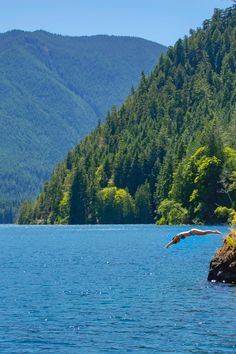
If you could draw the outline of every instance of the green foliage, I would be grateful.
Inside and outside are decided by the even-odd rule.
[[[30,32],[12,31],[0,35],[0,125],[1,137],[0,142],[1,180],[0,199],[8,217],[4,216],[4,221],[9,219],[9,204],[32,198],[38,194],[44,181],[48,179],[53,168],[65,155],[76,144],[95,127],[98,121],[103,118],[112,105],[120,105],[128,94],[132,85],[137,86],[141,71],[149,72],[154,66],[160,53],[165,52],[167,48],[156,43],[137,38],[109,36],[75,37],[56,35],[41,31]],[[50,220],[54,220],[54,211],[50,216]]]
[[[79,169],[75,169],[73,172],[72,177],[72,181],[70,187],[70,198],[68,198],[68,204],[69,202],[68,209],[68,216],[69,220],[68,220],[70,224],[84,224],[86,221],[86,179],[85,174],[80,171]]]
[[[236,237],[234,236],[228,235],[225,239],[226,242],[228,246],[234,250],[236,250]]]
[[[173,200],[168,200],[166,199],[162,201],[160,205],[157,209],[157,214],[161,217],[157,220],[157,224],[161,225],[170,224],[168,225],[182,224],[186,224],[188,221],[188,212],[186,208],[182,208],[184,207],[179,203]]]
[[[33,203],[29,202],[24,202],[20,208],[19,217],[18,215],[17,223],[20,224],[25,224],[30,223],[31,219],[32,221],[34,217],[33,213],[34,209],[34,207]],[[39,221],[38,223],[40,223]]]
[[[177,201],[181,202],[190,212],[190,218],[192,221],[197,220],[204,222],[213,223],[218,221],[227,222],[221,213],[222,210],[217,208],[217,213],[215,210],[217,205],[225,205],[225,208],[233,207],[233,193],[231,199],[231,183],[229,187],[225,180],[226,169],[230,162],[231,156],[234,156],[235,150],[227,148],[223,151],[217,149],[214,151],[205,146],[206,147],[201,147],[191,156],[183,161],[183,163],[178,166],[174,174],[173,183],[170,193],[170,197]],[[214,153],[220,155],[222,161],[216,156],[213,155]]]
[[[139,186],[135,194],[135,214],[136,222],[142,224],[149,224],[153,222],[152,207],[151,202],[152,198],[149,183],[146,181],[145,183]]]
[[[235,213],[235,211],[234,209],[221,206],[220,206],[215,209],[215,214],[220,224],[221,223],[226,223],[230,224],[231,223]]]
[[[127,191],[123,189],[119,189],[115,187],[106,187],[98,192],[97,198],[98,212],[98,222],[102,224],[115,224],[124,223],[126,224],[135,222],[134,221],[135,212],[133,199]]]
[[[230,230],[230,234],[226,236],[225,240],[225,244],[235,251],[236,249],[236,228],[235,230],[236,222],[236,212],[235,210],[233,215],[232,213],[231,227],[232,226]],[[224,248],[225,247],[221,248],[224,249]]]
[[[17,212],[18,214],[19,207],[22,201],[11,200],[7,202],[5,201],[0,201],[0,224],[9,224],[13,222],[16,218]]]
[[[235,150],[231,148],[227,147],[224,151],[226,159],[225,160],[223,172],[222,172],[220,181],[222,186],[221,193],[222,193],[227,196],[228,202],[233,208],[236,208],[236,150]]]
[[[231,222],[232,226],[236,226],[236,211],[234,214]]]
[[[194,213],[196,217],[204,222],[214,222],[213,212],[215,208],[216,197],[218,186],[217,184],[221,170],[221,161],[215,156],[211,157],[207,157],[203,156],[199,161],[196,161],[196,169],[197,169],[194,180],[194,189],[189,199],[191,205],[194,210]]]
[[[69,208],[70,196],[69,192],[64,192],[63,197],[60,202],[59,205],[60,218],[57,219],[58,223],[63,224],[67,224],[69,220]]]
[[[205,22],[204,26],[178,42],[162,58],[149,77],[142,74],[140,85],[126,100],[120,109],[113,108],[104,121],[72,151],[56,171],[36,201],[32,216],[25,222],[56,222],[60,216],[60,202],[63,198],[64,192],[69,192],[71,202],[75,197],[75,202],[69,204],[69,223],[71,223],[70,215],[81,213],[81,217],[74,221],[91,223],[100,222],[130,222],[135,215],[134,222],[148,222],[157,208],[160,215],[159,223],[214,223],[218,221],[215,210],[218,206],[235,209],[236,198],[235,189],[236,157],[234,133],[236,105],[236,65],[235,46],[236,24],[236,8],[234,7],[222,12],[217,10],[211,21]],[[123,191],[122,197],[117,199],[116,195],[119,190]],[[77,173],[80,178],[73,179]]]

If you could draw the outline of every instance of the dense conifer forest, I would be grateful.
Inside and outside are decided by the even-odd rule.
[[[44,181],[48,179],[55,165],[64,158],[68,150],[72,148],[97,125],[98,121],[103,119],[113,104],[120,105],[129,94],[131,86],[137,87],[141,71],[150,72],[156,64],[160,53],[166,52],[167,47],[140,38],[109,36],[72,37],[51,34],[44,31],[27,32],[15,30],[0,35],[0,129],[1,133],[0,146],[0,159],[1,163],[0,176],[1,181],[0,190],[0,222],[9,222],[10,216],[14,214],[20,201],[37,196]]]
[[[228,223],[236,207],[236,22],[236,8],[234,6],[224,11],[216,9],[211,20],[204,21],[203,26],[190,32],[190,36],[178,40],[160,60],[150,76],[142,75],[140,84],[119,109],[113,108],[108,115],[104,123],[98,125],[96,129],[69,153],[64,161],[58,165],[49,181],[45,184],[42,192],[35,201],[25,203],[21,208],[18,223],[73,224],[96,223],[150,223],[155,221],[160,224],[197,223]]]

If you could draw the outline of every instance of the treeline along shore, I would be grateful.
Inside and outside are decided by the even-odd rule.
[[[120,106],[130,91],[132,86],[138,87],[141,70],[148,74],[153,69],[161,53],[166,53],[167,47],[141,38],[103,35],[74,37],[53,34],[43,31],[30,32],[14,30],[0,34],[0,75],[1,81],[0,130],[1,134],[0,145],[0,223],[8,223],[13,221],[20,203],[24,200],[35,198],[39,193],[44,182],[48,180],[53,169],[66,155],[70,150],[95,128],[99,120],[103,120],[107,112],[113,104]]]
[[[120,109],[112,108],[105,121],[100,125],[67,155],[66,159],[58,165],[36,200],[22,204],[17,223],[24,224],[58,224],[115,223],[150,223],[169,224],[192,223],[210,224],[230,222],[236,209],[236,25],[236,6],[223,10],[216,9],[211,20],[205,20],[201,28],[190,31],[190,35],[177,41],[159,61],[152,73],[148,77],[143,74],[139,85],[126,100]]]

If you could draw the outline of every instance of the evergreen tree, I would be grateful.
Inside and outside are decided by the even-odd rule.
[[[136,222],[138,223],[145,224],[149,224],[153,222],[152,208],[151,201],[151,193],[149,183],[146,181],[145,183],[139,186],[135,194],[135,210]]]
[[[149,77],[142,74],[140,85],[127,99],[120,109],[113,107],[105,122],[98,125],[96,129],[79,144],[58,167],[40,195],[31,206],[22,208],[19,220],[25,223],[55,223],[59,222],[78,223],[115,223],[148,222],[154,221],[153,211],[157,210],[159,223],[182,223],[189,222],[212,223],[217,221],[217,207],[234,209],[236,205],[235,183],[236,165],[235,145],[236,79],[235,32],[236,24],[236,7],[224,11],[216,10],[211,20],[204,23],[203,27],[191,32],[190,36],[178,41],[161,60]]]

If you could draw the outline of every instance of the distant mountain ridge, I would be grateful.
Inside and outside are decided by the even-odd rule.
[[[108,36],[102,35],[87,37],[71,37],[52,34],[43,31],[27,32],[15,30],[0,35],[0,129],[1,133],[0,146],[0,178],[1,182],[0,195],[0,202],[30,198],[38,192],[41,184],[49,175],[56,163],[64,157],[65,153],[77,143],[96,126],[98,120],[103,119],[112,105],[120,105],[131,89],[132,85],[136,86],[139,81],[141,71],[150,72],[156,63],[160,54],[166,51],[166,47],[140,38]]]
[[[159,224],[207,224],[228,223],[236,211],[236,41],[236,6],[223,11],[216,8],[211,20],[204,21],[202,28],[192,31],[190,36],[176,42],[161,59],[149,77],[143,75],[137,89],[130,95],[119,109],[113,109],[105,121],[77,145],[57,167],[42,191],[34,202],[23,204],[18,221],[23,224],[88,224],[151,223],[156,220]]]

